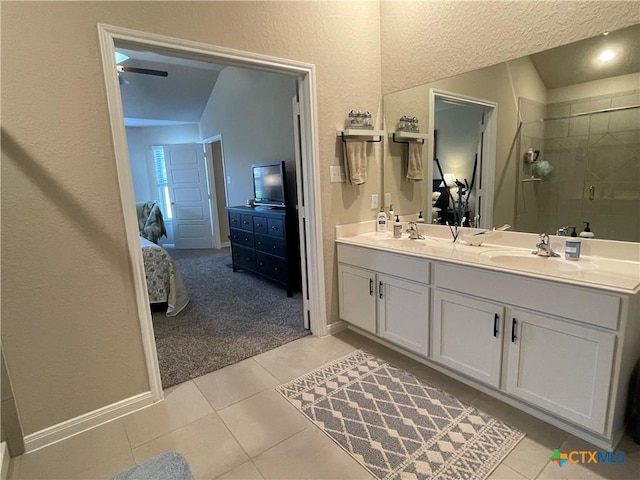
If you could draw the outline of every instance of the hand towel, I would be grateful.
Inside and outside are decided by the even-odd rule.
[[[412,141],[410,141],[408,147],[408,154],[407,177],[407,181],[421,181],[424,179],[423,172],[422,151],[423,143]]]
[[[361,185],[365,183],[367,179],[367,168],[366,145],[366,141],[362,140],[363,141],[348,141],[344,144],[345,166],[346,173],[351,185]]]

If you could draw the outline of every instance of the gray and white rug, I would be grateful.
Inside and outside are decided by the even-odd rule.
[[[397,368],[376,357],[360,350],[279,387],[278,391],[378,479],[485,479],[523,437],[523,433],[489,415],[461,402],[450,394],[429,385],[403,370]]]

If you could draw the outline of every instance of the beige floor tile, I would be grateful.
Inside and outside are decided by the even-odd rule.
[[[315,426],[310,427],[254,458],[254,463],[265,479],[371,479],[371,474],[340,447]]]
[[[362,346],[369,343],[373,343],[373,341],[361,335],[347,328],[340,331],[333,335],[336,338],[342,341],[351,345],[355,348],[362,348]]]
[[[524,432],[538,420],[534,417],[503,402],[490,396],[485,394],[481,394],[470,403],[480,410],[481,410]]]
[[[535,419],[535,421],[524,430],[528,438],[534,439],[539,443],[547,447],[552,451],[553,449],[558,448],[565,442],[569,435],[569,433],[539,419]]]
[[[252,461],[248,461],[219,477],[217,478],[220,480],[261,480],[264,478],[260,473]]]
[[[527,478],[515,471],[511,468],[504,464],[500,464],[490,475],[487,480],[527,480]]]
[[[355,350],[354,346],[333,336],[328,336],[322,338],[307,336],[272,350],[253,357],[259,363],[273,376],[283,383],[294,379],[325,364],[342,357]]]
[[[537,478],[547,480],[590,480],[599,479],[622,480],[636,480],[640,479],[640,463],[626,458],[624,463],[566,463],[561,467],[550,461]],[[560,453],[568,453],[574,451],[600,451],[603,450],[585,441],[570,435],[560,448]]]
[[[68,480],[100,480],[109,479],[114,476],[135,466],[136,464],[132,452],[129,451],[94,466],[75,475],[70,476]]]
[[[251,358],[213,372],[193,380],[215,410],[219,410],[269,388],[278,385],[279,381],[271,375],[258,363]]]
[[[481,393],[481,392],[446,375],[425,365],[419,365],[408,371],[430,385],[446,392],[454,396],[464,403],[471,404]]]
[[[182,427],[196,420],[214,412],[210,404],[191,380],[180,385],[166,396],[163,401],[127,416],[123,418],[124,423],[131,446],[133,448],[160,436]]]
[[[133,449],[133,453],[136,463],[139,464],[162,453],[174,451],[181,453],[187,461],[193,474],[196,479],[212,479],[246,462],[248,458],[246,454],[218,416],[214,413],[209,415]]]
[[[549,459],[553,452],[551,449],[530,438],[525,437],[507,456],[502,463],[528,478],[535,478],[549,462]]]
[[[283,397],[277,392],[271,389],[258,394],[220,411],[218,413],[229,429],[251,458],[311,425],[310,421],[305,417]]]
[[[122,420],[116,420],[79,434],[39,450],[21,456],[18,477],[22,479],[53,479],[68,478],[112,458],[131,451]]]

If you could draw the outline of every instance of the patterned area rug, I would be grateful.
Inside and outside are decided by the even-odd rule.
[[[473,407],[464,404],[449,394],[430,386],[403,370],[399,369],[368,353],[358,350],[354,353],[279,387],[278,391],[378,479],[485,479],[524,436],[524,434]]]

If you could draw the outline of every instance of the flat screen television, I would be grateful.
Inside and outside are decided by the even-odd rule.
[[[276,162],[253,164],[251,165],[254,191],[254,201],[255,205],[259,205],[277,207],[286,207],[285,190],[285,165],[284,161]]]

